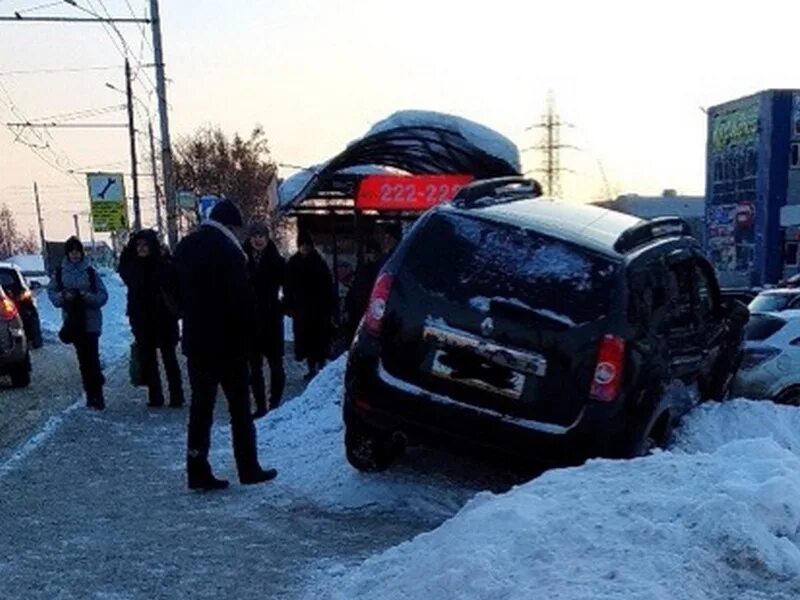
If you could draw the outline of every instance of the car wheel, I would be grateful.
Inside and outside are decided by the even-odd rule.
[[[27,355],[25,360],[21,364],[17,366],[10,372],[10,376],[12,384],[15,388],[25,388],[29,386],[31,382],[31,370],[30,355]]]
[[[664,448],[669,442],[672,432],[672,421],[669,411],[664,411],[656,419],[652,421],[648,418],[641,421],[635,430],[629,441],[627,453],[625,453],[627,458],[634,458],[648,455],[658,448]]]
[[[369,426],[361,420],[356,418],[350,418],[345,427],[345,445],[347,460],[357,470],[370,473],[385,471],[394,462],[402,450],[389,434]]]
[[[775,397],[775,403],[784,405],[795,406],[800,406],[800,387],[792,387],[780,393],[776,399]]]

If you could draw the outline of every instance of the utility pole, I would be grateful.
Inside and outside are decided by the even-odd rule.
[[[157,166],[155,154],[155,149],[152,122],[148,120],[148,128],[150,148],[151,164],[155,197],[155,202],[157,222],[157,228],[160,234],[164,232],[161,206],[161,195],[158,181],[157,170]]]
[[[133,194],[134,229],[138,231],[142,228],[141,214],[138,181],[138,169],[137,158],[133,100],[131,76],[130,63],[126,57],[125,62],[126,94],[127,100],[128,123],[130,146],[130,153],[132,174]]]
[[[540,128],[544,130],[541,144],[528,148],[542,151],[544,155],[544,166],[538,170],[544,173],[544,182],[545,194],[549,197],[556,197],[561,195],[560,173],[565,170],[560,166],[560,150],[567,148],[574,148],[574,146],[561,144],[560,132],[563,126],[573,126],[568,123],[562,122],[556,110],[554,96],[550,91],[547,102],[547,111],[539,123],[527,129]]]
[[[168,117],[168,105],[166,95],[166,89],[161,30],[158,0],[150,0],[150,16],[152,32],[155,64],[161,138],[162,163],[167,221],[168,238],[170,247],[174,248],[178,241],[176,200]]]
[[[78,214],[73,214],[73,218],[75,231],[75,234],[79,240],[80,238],[79,216]]]
[[[44,223],[42,215],[37,182],[34,182],[34,193],[35,205],[37,216],[42,256],[44,268],[47,273],[48,270],[47,259],[46,242],[44,228]]]

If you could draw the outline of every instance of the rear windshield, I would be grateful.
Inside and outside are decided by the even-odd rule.
[[[754,299],[749,305],[750,312],[777,312],[786,309],[793,300],[797,299],[800,295],[790,294],[761,294]]]
[[[745,328],[745,339],[748,341],[763,341],[776,333],[786,324],[785,320],[775,316],[759,314],[753,314]]]
[[[606,315],[610,306],[617,263],[590,253],[576,246],[515,227],[486,222],[457,215],[445,215],[440,213],[432,216],[415,237],[407,255],[404,267],[421,286],[454,302],[479,306],[477,299],[510,301],[558,317],[564,321],[578,324],[588,322]]]
[[[0,269],[0,286],[4,288],[6,292],[13,294],[19,294],[22,290],[22,284],[16,271],[9,269]]]

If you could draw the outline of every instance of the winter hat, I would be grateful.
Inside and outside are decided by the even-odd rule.
[[[243,227],[243,222],[242,215],[238,207],[231,200],[222,200],[213,207],[209,215],[209,219],[228,227]]]
[[[265,223],[258,221],[250,223],[248,230],[248,236],[252,237],[257,236],[269,237],[269,231],[267,226]]]
[[[297,241],[297,246],[299,247],[304,245],[308,245],[313,246],[314,244],[312,236],[310,232],[306,230],[300,230],[298,234]]]
[[[68,255],[73,251],[78,251],[85,256],[85,251],[84,246],[80,239],[75,236],[71,236],[65,243],[65,254]]]

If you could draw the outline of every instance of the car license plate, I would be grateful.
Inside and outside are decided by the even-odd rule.
[[[523,373],[507,370],[508,375],[501,381],[494,382],[462,373],[457,369],[445,363],[442,359],[447,355],[447,351],[439,350],[434,355],[430,371],[436,376],[499,395],[515,400],[521,397],[525,385],[526,377]]]

